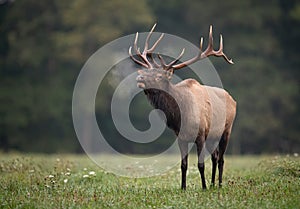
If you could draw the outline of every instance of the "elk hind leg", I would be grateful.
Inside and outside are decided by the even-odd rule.
[[[222,187],[223,167],[224,169],[224,154],[226,150],[230,135],[230,133],[226,131],[223,134],[219,143],[219,151],[218,162],[219,178],[219,187]]]
[[[211,182],[212,186],[215,186],[215,178],[217,165],[218,159],[218,151],[217,149],[211,154],[212,168],[212,177]]]
[[[205,174],[204,175],[205,170],[204,157],[204,152],[202,152],[205,139],[201,140],[203,139],[197,139],[196,142],[197,149],[198,161],[198,167],[200,174],[202,183],[202,187],[204,190],[208,187],[206,187]]]

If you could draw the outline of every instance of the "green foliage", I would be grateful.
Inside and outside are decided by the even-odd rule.
[[[191,162],[188,171],[187,191],[180,191],[180,170],[179,165],[172,169],[168,173],[156,177],[135,179],[116,176],[101,169],[94,164],[86,156],[62,155],[58,156],[52,155],[1,155],[0,163],[0,208],[7,208],[135,208],[263,208],[297,208],[299,204],[299,168],[300,164],[299,157],[267,156],[261,157],[257,156],[231,157],[226,158],[224,180],[224,185],[222,189],[210,188],[206,191],[202,191],[199,172],[196,165],[196,156],[192,156]],[[208,163],[205,176],[210,177],[210,166]],[[115,158],[110,155],[108,159]],[[113,159],[119,161],[123,159]]]
[[[70,1],[62,6],[60,11],[61,13],[63,25],[65,26],[64,30],[58,32],[55,38],[60,50],[60,54],[63,59],[68,60],[72,63],[77,60],[83,62],[94,52],[101,46],[131,31],[136,28],[139,28],[144,25],[151,25],[153,20],[151,15],[146,6],[145,1],[141,1],[137,2],[133,0],[128,1],[114,0],[115,1],[96,0],[92,1],[77,0],[73,1]]]
[[[1,149],[10,149],[40,152],[55,152],[60,151],[67,152],[80,150],[72,125],[71,108],[72,92],[76,77],[83,63],[97,48],[111,40],[138,28],[144,25],[149,25],[152,21],[151,13],[147,11],[145,1],[136,1],[97,1],[93,3],[85,1],[54,1],[44,0],[37,2],[29,0],[3,4],[0,7],[5,13],[1,19],[1,46],[0,51],[4,56],[0,56],[0,91],[0,127]]]

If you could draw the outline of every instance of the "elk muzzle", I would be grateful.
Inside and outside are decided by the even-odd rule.
[[[140,88],[144,89],[145,87],[145,83],[144,76],[142,75],[138,75],[136,78],[137,83],[137,87]]]

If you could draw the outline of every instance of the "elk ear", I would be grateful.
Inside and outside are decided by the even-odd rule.
[[[139,75],[143,73],[143,70],[138,70],[137,72]]]
[[[172,67],[171,70],[170,68],[167,72],[167,78],[170,80],[172,77],[174,71]]]

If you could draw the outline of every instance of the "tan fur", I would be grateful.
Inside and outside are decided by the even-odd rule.
[[[230,133],[235,116],[236,112],[236,103],[230,95],[224,89],[202,85],[197,81],[193,79],[187,79],[173,86],[177,89],[183,89],[187,92],[189,92],[191,101],[189,103],[191,109],[197,108],[199,113],[200,120],[199,135],[204,134],[205,138],[206,139],[213,125],[215,133],[210,133],[210,135],[220,139],[222,135],[225,131]],[[215,128],[216,124],[212,124],[212,119],[216,120],[220,123],[222,123],[222,127],[218,124],[221,127],[216,127]]]

